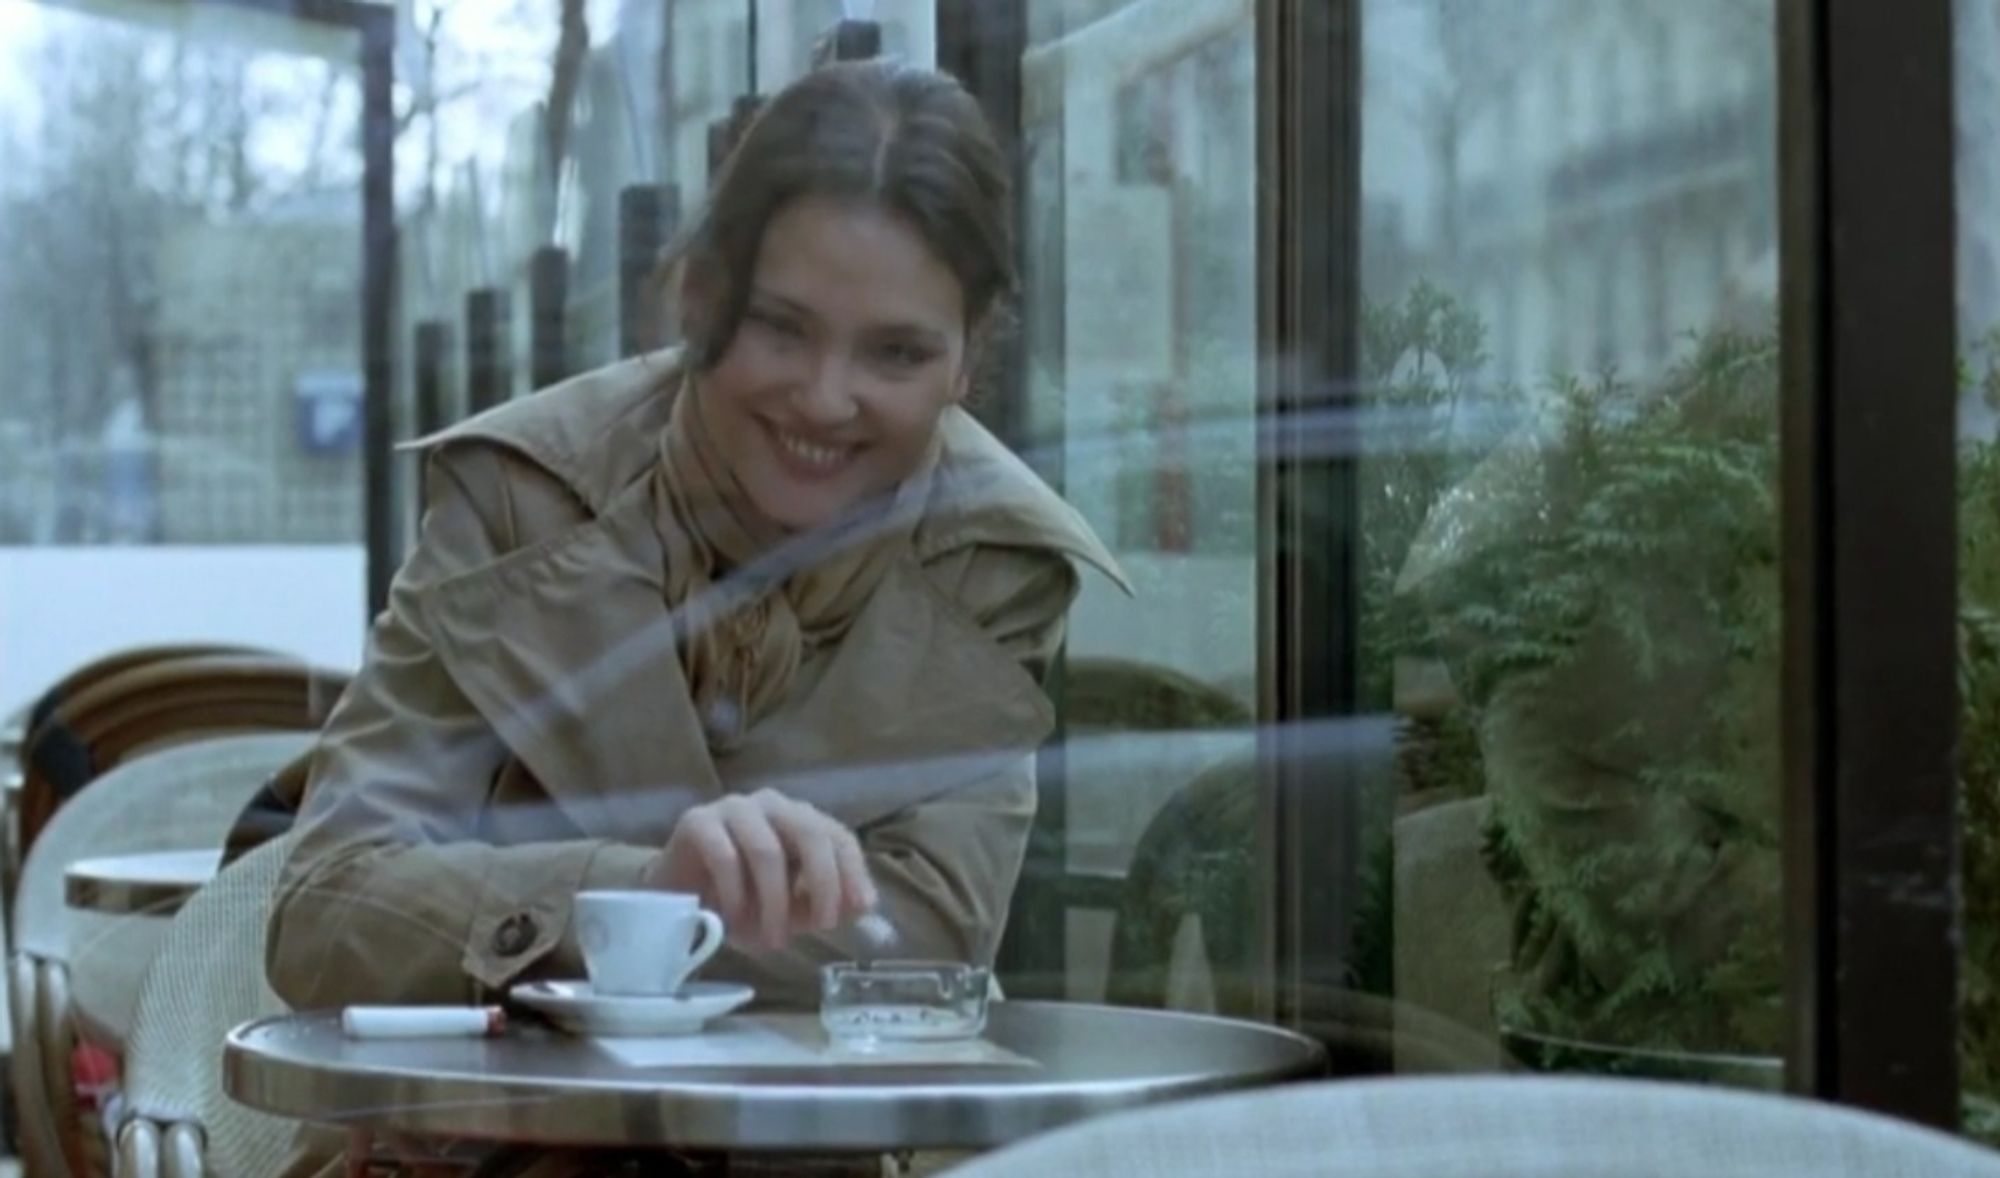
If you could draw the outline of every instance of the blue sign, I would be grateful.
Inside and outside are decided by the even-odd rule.
[[[360,373],[348,370],[309,370],[299,374],[294,385],[299,442],[302,449],[311,454],[336,456],[355,452],[360,444],[364,387]]]

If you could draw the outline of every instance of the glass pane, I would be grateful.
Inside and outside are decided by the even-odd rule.
[[[1348,1069],[1530,1068],[1777,1086],[1781,1075],[1775,53],[1773,0],[1361,0],[1359,110],[1309,109],[1266,88],[1258,22],[1280,7],[1241,0],[1009,0],[1026,24],[1020,122],[1022,452],[1116,554],[1131,592],[1086,569],[1051,690],[1067,725],[1038,785],[1008,777],[1004,798],[931,797],[833,816],[860,837],[931,943],[979,957],[1038,787],[1010,995],[1270,1017],[1257,936],[1270,917],[1338,898],[1341,927],[1305,929],[1343,1014],[1365,1020],[1335,1046]],[[363,652],[360,136],[355,40],[284,20],[166,0],[0,1],[0,711],[17,708],[86,658],[146,641],[248,641],[351,669]],[[292,984],[322,993],[445,1002],[523,982],[569,984],[589,973],[577,892],[656,883],[676,826],[633,832],[702,791],[846,787],[848,729],[905,720],[852,705],[830,667],[856,614],[808,632],[787,583],[699,650],[648,611],[682,605],[766,555],[639,527],[604,565],[590,563],[611,510],[675,478],[630,475],[603,453],[527,446],[519,499],[439,502],[489,526],[461,555],[445,508],[407,595],[454,590],[469,611],[389,619],[372,656],[389,677],[401,647],[446,704],[371,725],[406,782],[350,779],[352,812],[417,799],[292,892]],[[395,435],[404,439],[671,338],[660,261],[750,110],[831,52],[936,60],[937,0],[397,0]],[[1348,759],[1314,788],[1354,790],[1345,827],[1275,881],[1256,725],[1284,660],[1261,613],[1274,159],[1298,167],[1317,145],[1280,134],[1361,123],[1353,599],[1307,607],[1358,626],[1358,714],[1330,742]],[[1988,669],[2000,669],[2000,271],[1968,217],[1966,1075],[1974,1131],[1999,1133],[1981,839]],[[858,944],[859,919],[801,932],[794,956],[735,961],[764,999],[810,1005],[818,965]],[[621,626],[586,635],[610,651],[581,671],[506,643],[554,619],[575,635],[638,590],[634,627],[675,643],[633,658]],[[880,439],[825,436],[735,406],[756,453],[822,476]],[[613,573],[514,613],[482,613],[488,586],[567,562]],[[616,761],[665,730],[602,723],[613,704],[708,692],[636,768]],[[771,355],[794,358],[831,317],[759,289]],[[870,364],[937,361],[937,330],[865,323]],[[825,708],[755,748],[734,744],[754,690],[768,710]],[[1959,0],[1978,63],[2000,60],[2000,7]],[[774,362],[739,380],[788,406],[811,384]],[[505,663],[530,681],[495,704],[481,672]],[[1990,66],[1967,67],[1967,110],[1986,110]],[[395,466],[405,518],[422,496],[413,460]],[[633,802],[633,826],[606,826],[599,799]]]
[[[1061,983],[1047,988],[1070,998],[1246,1011],[1255,922],[1247,905],[1255,831],[1256,555],[1257,264],[1255,36],[1248,6],[1029,0],[1030,47],[1023,59],[1029,458],[1051,476],[1112,550],[1133,582],[1133,595],[1090,577],[1071,617],[1063,698],[1069,734],[1062,796],[1045,781],[1043,805],[1061,808],[1063,873],[1098,890],[1067,912]]]
[[[1361,371],[1378,427],[1361,465],[1363,697],[1398,724],[1392,816],[1368,836],[1393,868],[1365,873],[1357,910],[1357,946],[1393,944],[1389,981],[1399,1006],[1398,1068],[1492,1066],[1507,1058],[1533,1069],[1686,1077],[1772,1088],[1781,1081],[1778,678],[1775,9],[1767,0],[1662,5],[1631,0],[1373,0],[1367,5]]]
[[[346,668],[358,661],[362,636],[360,96],[355,38],[286,19],[184,6],[99,4],[76,8],[0,0],[0,306],[0,366],[9,374],[0,432],[0,712],[12,712],[82,663],[117,649],[164,642],[243,643]]]

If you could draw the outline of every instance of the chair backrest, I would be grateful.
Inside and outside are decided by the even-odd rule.
[[[1189,1101],[1088,1121],[985,1156],[953,1171],[954,1178],[1010,1178],[1049,1174],[1117,1174],[1143,1178],[1175,1178],[1227,1174],[1263,1178],[1686,1178],[1998,1178],[2000,1155],[1947,1135],[1834,1105],[1780,1096],[1646,1081],[1570,1078],[1450,1077],[1313,1083]]]
[[[191,658],[234,655],[279,657],[276,652],[254,647],[210,643],[206,644],[167,644],[132,647],[105,654],[74,668],[18,713],[20,731],[24,738],[53,714],[68,699],[100,681],[147,664]]]
[[[86,1152],[74,1106],[70,1053],[75,1044],[64,964],[75,946],[98,940],[121,917],[72,913],[65,903],[65,870],[76,859],[133,851],[217,848],[237,810],[268,775],[310,743],[311,733],[283,733],[218,739],[165,750],[114,769],[57,815],[24,863],[14,902],[15,961],[12,976],[20,992],[13,1006],[15,1095],[27,1145],[48,1173],[57,1165],[78,1173]]]
[[[28,854],[14,900],[15,947],[55,961],[67,959],[72,922],[64,900],[64,872],[79,858],[144,851],[219,848],[239,809],[274,771],[298,755],[314,739],[311,733],[291,732],[217,738],[164,749],[115,767],[59,811]]]
[[[1252,901],[1256,842],[1257,768],[1253,758],[1238,757],[1214,765],[1177,790],[1151,818],[1138,841],[1119,894],[1110,953],[1107,1000],[1115,1004],[1167,1008],[1176,945],[1185,917],[1199,916],[1219,1014],[1249,1014],[1254,1008],[1254,923],[1240,918]]]
[[[229,867],[191,899],[176,916],[144,980],[125,1058],[125,1095],[128,1114],[157,1123],[165,1136],[179,1123],[199,1126],[205,1143],[205,1173],[216,1178],[256,1178],[278,1172],[295,1136],[296,1123],[248,1109],[231,1101],[222,1090],[222,1040],[236,1025],[286,1009],[266,981],[264,967],[266,928],[283,863],[293,841],[288,835],[264,844]]]
[[[30,849],[51,815],[94,778],[139,753],[204,736],[253,732],[318,730],[349,677],[290,659],[250,655],[215,655],[150,661],[102,678],[64,698],[49,715],[35,723],[22,754],[25,781],[19,798],[18,828],[22,850]]]
[[[1177,731],[1240,728],[1255,722],[1252,708],[1222,689],[1165,666],[1108,657],[1079,657],[1069,660],[1063,682],[1065,717],[1072,727],[1093,730],[1147,731]]]

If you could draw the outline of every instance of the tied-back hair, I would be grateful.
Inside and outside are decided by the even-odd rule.
[[[715,179],[705,203],[665,257],[665,273],[703,290],[704,298],[679,306],[679,326],[689,361],[698,372],[718,364],[742,321],[762,239],[774,217],[796,200],[810,197],[871,203],[903,219],[959,280],[969,331],[982,340],[1009,324],[1018,288],[1009,166],[977,101],[953,77],[930,70],[879,59],[826,65],[807,74],[769,99],[752,117]]]

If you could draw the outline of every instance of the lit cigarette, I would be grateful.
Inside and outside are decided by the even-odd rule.
[[[501,1007],[351,1006],[344,1009],[342,1015],[343,1032],[348,1038],[377,1039],[442,1037],[490,1037],[500,1035],[505,1029],[505,1014]]]
[[[895,926],[888,918],[878,911],[871,911],[855,919],[854,928],[874,949],[885,949],[894,945],[898,939],[898,932]]]

